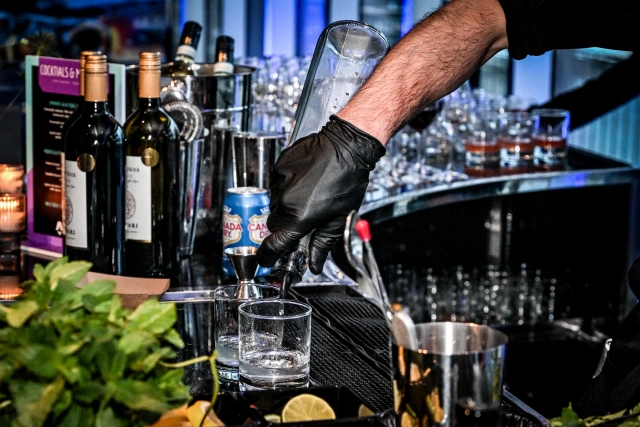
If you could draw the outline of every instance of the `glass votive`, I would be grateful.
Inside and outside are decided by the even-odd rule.
[[[0,196],[0,233],[20,234],[25,228],[26,210],[26,198],[24,194],[4,194]]]
[[[554,166],[566,164],[567,158],[567,141],[569,133],[570,117],[569,111],[558,109],[537,109],[532,112],[533,122],[533,142],[535,146],[535,154],[536,162],[542,166]]]
[[[468,136],[465,140],[465,169],[472,168],[485,169],[498,168],[500,165],[500,147],[497,141],[497,135],[499,122],[498,115],[492,114],[486,114],[484,117],[480,115],[474,115],[470,116],[468,126],[469,132]]]
[[[0,164],[0,193],[21,193],[23,188],[24,178],[24,165],[8,164]]]
[[[8,254],[0,254],[0,300],[12,300],[19,296],[23,291],[20,285],[21,281],[20,258],[18,255]]]
[[[506,168],[513,168],[524,169],[533,167],[534,163],[534,145],[531,138],[532,121],[530,115],[525,112],[507,112],[502,115],[500,122],[500,130],[498,138],[498,144],[500,148],[501,167]]]

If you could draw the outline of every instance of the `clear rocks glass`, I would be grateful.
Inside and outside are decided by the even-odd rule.
[[[309,382],[311,333],[311,307],[303,303],[287,300],[268,301],[262,300],[242,304],[239,308],[239,382],[240,390],[279,389],[308,387]]]

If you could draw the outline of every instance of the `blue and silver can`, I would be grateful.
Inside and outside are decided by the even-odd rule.
[[[223,271],[225,275],[231,276],[235,275],[232,265],[224,253],[224,249],[242,246],[253,246],[258,247],[269,233],[267,226],[267,219],[270,212],[269,207],[270,200],[267,194],[267,190],[255,187],[239,187],[235,188],[229,188],[223,206],[222,232],[223,236]],[[270,272],[270,268],[260,267],[256,276],[264,276]]]

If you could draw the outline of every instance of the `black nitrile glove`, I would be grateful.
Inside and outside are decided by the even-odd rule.
[[[309,267],[312,273],[320,274],[328,254],[343,232],[348,214],[361,206],[369,180],[369,174],[386,151],[383,145],[375,138],[336,116],[331,116],[329,121],[319,132],[300,139],[282,152],[273,169],[271,176],[271,212],[266,223],[271,234],[265,238],[257,253],[259,264],[266,267],[273,266],[279,258],[296,249],[300,239],[313,231],[309,245]]]

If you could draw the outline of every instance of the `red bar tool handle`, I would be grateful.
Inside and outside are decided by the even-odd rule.
[[[369,224],[367,220],[361,219],[356,222],[355,227],[361,239],[365,242],[370,242],[371,240],[371,233]]]

